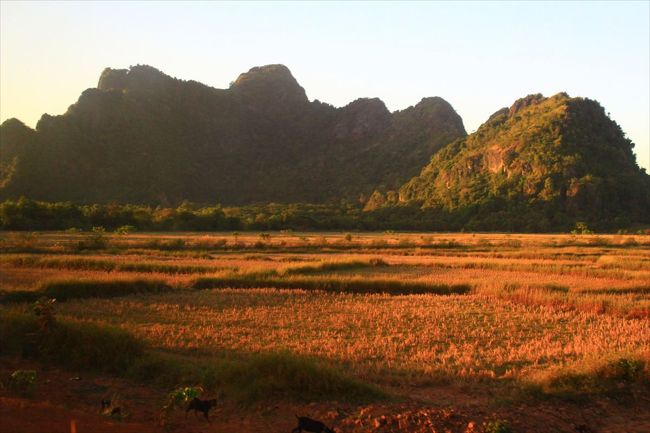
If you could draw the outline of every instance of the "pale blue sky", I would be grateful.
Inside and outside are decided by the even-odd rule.
[[[598,100],[636,144],[639,165],[650,168],[650,2],[599,2],[449,3],[439,2],[323,3],[271,2],[231,3],[37,2],[0,2],[0,118],[17,117],[33,127],[43,113],[62,114],[84,89],[95,86],[103,67],[121,68],[136,64],[149,64],[177,78],[197,80],[215,87],[225,87],[241,73],[254,66],[272,63],[286,64],[311,98],[341,106],[363,96],[379,96],[391,110],[404,109],[426,96],[441,96],[451,103],[464,120],[468,132],[475,130],[493,112],[532,92],[550,95],[561,91]]]

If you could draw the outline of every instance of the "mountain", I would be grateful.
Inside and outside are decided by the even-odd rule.
[[[561,227],[577,220],[589,221],[597,226],[624,226],[632,222],[650,223],[650,177],[637,164],[632,150],[634,145],[624,134],[618,124],[610,119],[598,102],[584,98],[570,97],[564,92],[548,98],[538,94],[519,99],[511,107],[498,110],[473,134],[454,141],[434,155],[418,176],[414,177],[399,189],[398,201],[455,213],[466,220],[497,228],[503,220],[525,214],[529,224],[538,224],[540,228]]]
[[[377,188],[394,189],[416,174],[437,150],[451,141],[466,135],[461,118],[447,102],[440,98],[426,98],[413,107],[391,113],[380,99],[361,98],[340,109],[309,98],[285,65],[269,65],[254,68],[238,77],[228,89],[216,89],[194,81],[184,81],[170,77],[150,66],[135,66],[128,69],[107,69],[102,72],[97,88],[87,89],[65,114],[57,116],[43,115],[34,131],[15,119],[6,120],[0,127],[0,200],[25,196],[39,200],[90,203],[121,202],[174,205],[186,200],[201,203],[241,204],[259,202],[305,202],[320,203],[363,198]]]

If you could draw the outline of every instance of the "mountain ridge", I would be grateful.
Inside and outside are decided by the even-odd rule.
[[[253,68],[239,75],[228,89],[218,89],[193,81],[177,80],[150,66],[139,65],[126,69],[103,69],[96,88],[86,89],[75,103],[61,116],[43,115],[32,134],[4,127],[0,165],[0,198],[14,198],[27,193],[37,199],[88,202],[106,202],[111,201],[168,204],[189,200],[206,203],[240,204],[254,202],[318,202],[362,199],[379,186],[395,187],[415,174],[433,152],[451,140],[466,134],[462,120],[449,104],[440,99],[423,100],[415,106],[391,113],[378,98],[360,98],[339,109],[316,100],[311,101],[285,65],[270,65]],[[30,144],[17,151],[15,144],[21,135],[31,135]],[[407,127],[411,134],[401,133]]]

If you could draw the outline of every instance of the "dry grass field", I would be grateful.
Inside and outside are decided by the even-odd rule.
[[[503,417],[521,429],[526,427],[525,417],[512,415],[510,407],[542,401],[563,405],[587,404],[611,398],[632,407],[650,396],[650,235],[529,235],[501,234],[345,233],[95,234],[59,233],[32,234],[0,233],[0,313],[12,347],[22,347],[16,326],[32,317],[31,306],[41,295],[56,299],[56,320],[76,331],[109,329],[133,340],[149,358],[114,369],[95,365],[92,356],[80,356],[75,368],[97,370],[158,386],[201,382],[206,389],[222,392],[234,401],[252,402],[272,398],[278,401],[383,401],[462,406],[462,394],[473,393],[487,407],[506,407]],[[32,355],[41,362],[63,364],[53,348],[47,355]],[[641,426],[650,416],[646,407],[634,421]],[[81,336],[78,344],[92,346],[93,339]],[[381,424],[362,431],[389,431]],[[567,421],[564,432],[577,427]],[[528,425],[529,431],[548,431]],[[620,431],[637,431],[631,425]],[[444,389],[445,397],[435,397]]]

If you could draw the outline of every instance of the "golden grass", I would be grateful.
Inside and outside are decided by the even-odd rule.
[[[263,352],[281,350],[328,359],[351,366],[360,376],[369,371],[397,370],[425,380],[442,375],[453,377],[519,378],[555,365],[562,365],[623,350],[633,352],[650,350],[650,320],[623,320],[616,317],[517,304],[504,300],[492,300],[480,295],[451,296],[421,295],[402,296],[335,294],[266,289],[220,290],[130,297],[110,300],[71,301],[61,306],[60,313],[71,318],[82,317],[88,321],[113,324],[127,329],[156,347],[172,350],[197,350],[203,353],[217,353],[221,351]]]
[[[417,382],[439,377],[509,379],[534,382],[566,371],[587,370],[592,359],[608,359],[620,353],[645,359],[650,351],[650,236],[600,235],[596,236],[483,234],[353,233],[350,240],[342,233],[272,233],[263,237],[258,233],[108,235],[106,248],[92,251],[74,249],[85,234],[47,233],[31,236],[0,234],[0,291],[41,290],[56,283],[105,284],[136,281],[163,282],[173,292],[132,295],[120,298],[71,300],[59,304],[59,313],[71,320],[115,324],[160,349],[210,355],[231,351],[260,353],[286,350],[301,355],[320,358],[351,369],[358,376],[390,381],[396,376]],[[393,288],[468,287],[471,291],[465,295],[408,294],[404,295],[336,293],[313,290],[322,287],[330,290],[380,292]],[[223,288],[223,281],[242,282],[241,289]],[[209,281],[217,281],[218,290],[194,290],[210,287]]]

